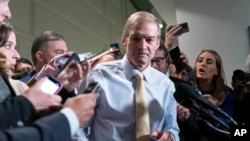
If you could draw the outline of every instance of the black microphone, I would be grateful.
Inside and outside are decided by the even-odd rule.
[[[191,99],[195,100],[195,101],[203,106],[220,114],[231,121],[236,125],[237,125],[237,122],[225,112],[220,108],[215,105],[205,98],[200,95],[193,86],[183,83],[179,83],[177,89],[176,87],[176,91],[174,95],[176,99],[180,104],[182,102],[180,101]]]

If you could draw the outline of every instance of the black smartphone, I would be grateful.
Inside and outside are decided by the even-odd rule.
[[[86,89],[85,89],[83,93],[92,93],[96,92],[99,88],[100,87],[99,83],[95,82],[91,82],[93,83],[90,83]]]
[[[61,83],[54,78],[49,75],[46,75],[45,78],[45,80],[41,85],[40,89],[44,92],[52,95],[54,94],[58,94],[59,92],[62,88],[63,87]]]
[[[79,62],[80,64],[80,59],[77,53],[75,52],[70,56],[66,56],[65,58],[65,56],[57,58],[56,60],[55,58],[55,65],[57,63],[61,63],[64,65],[58,65],[59,73],[58,74],[60,74],[60,72],[64,70],[69,64],[70,63],[74,60],[75,61]]]
[[[176,68],[177,73],[178,73],[183,70],[185,69],[186,65],[182,60],[180,57],[180,51],[179,46],[176,46],[174,47],[169,50],[169,54],[172,60],[172,61]]]
[[[189,27],[187,22],[183,23],[179,24],[177,24],[181,26],[181,29],[175,34],[177,35],[181,35],[181,34],[189,32]]]

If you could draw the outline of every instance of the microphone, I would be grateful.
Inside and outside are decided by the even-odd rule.
[[[176,87],[176,91],[174,95],[176,99],[179,103],[181,103],[180,101],[191,99],[195,100],[195,101],[203,106],[216,112],[220,114],[231,121],[236,125],[237,125],[237,122],[225,112],[220,108],[215,105],[205,98],[200,95],[193,86],[183,83],[179,83],[177,89]]]

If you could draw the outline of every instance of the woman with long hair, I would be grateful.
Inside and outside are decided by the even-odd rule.
[[[15,80],[10,77],[13,75],[12,70],[14,70],[16,64],[16,60],[21,57],[20,56],[15,47],[16,47],[16,37],[15,32],[12,26],[8,23],[5,23],[0,26],[0,51],[2,55],[1,56],[1,67],[2,65],[1,71],[8,75],[8,79],[12,88],[13,88],[14,92],[9,95],[6,95],[6,97],[2,97],[0,100],[0,102],[4,100],[6,98],[10,96],[20,95],[21,94],[29,88],[26,84],[18,80]],[[16,95],[13,95],[14,94]]]
[[[216,51],[207,49],[209,50],[205,50],[201,51],[197,58],[195,62],[194,72],[195,76],[194,80],[194,84],[198,89],[201,92],[202,96],[206,98],[220,108],[230,116],[232,116],[234,107],[234,102],[235,92],[225,84],[225,78],[223,66],[221,57],[220,56]],[[229,140],[229,137],[212,129],[207,127],[206,125],[202,126],[202,133],[206,138],[206,140],[211,141],[220,141]],[[218,113],[214,112],[211,113],[223,122],[228,125],[230,125],[230,121],[223,116]]]

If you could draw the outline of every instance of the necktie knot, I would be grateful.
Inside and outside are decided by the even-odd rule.
[[[135,76],[137,80],[143,80],[143,73],[139,72],[135,75]]]

